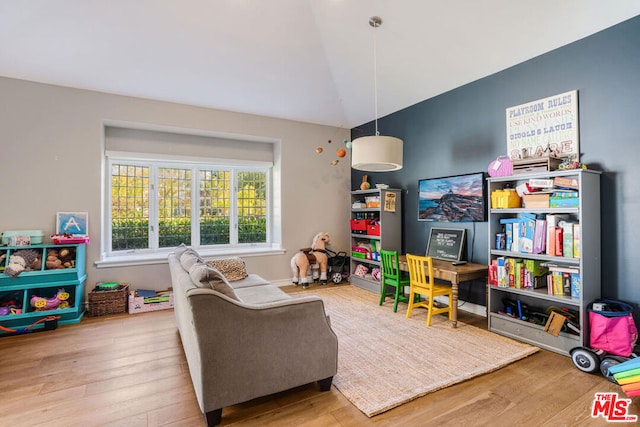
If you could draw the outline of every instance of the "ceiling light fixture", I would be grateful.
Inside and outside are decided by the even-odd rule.
[[[378,111],[377,88],[377,69],[376,42],[375,29],[382,24],[381,18],[377,16],[373,16],[369,18],[369,25],[373,27],[374,51],[374,89],[375,111],[375,135],[358,138],[352,141],[351,156],[351,165],[353,169],[372,172],[383,172],[399,170],[403,167],[403,142],[401,139],[389,136],[380,136],[378,129]]]

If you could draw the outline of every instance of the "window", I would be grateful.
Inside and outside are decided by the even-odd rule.
[[[270,245],[269,216],[270,167],[258,167],[204,163],[177,162],[108,156],[110,208],[108,221],[110,228],[107,256],[117,256],[129,253],[139,254],[161,252],[165,249],[174,248],[182,243],[197,248],[256,246],[266,246]]]

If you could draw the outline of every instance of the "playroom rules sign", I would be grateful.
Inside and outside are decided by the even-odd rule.
[[[542,157],[554,154],[564,157],[575,155],[579,157],[579,150],[578,137],[579,133],[578,122],[578,94],[575,90],[568,92],[512,107],[506,109],[507,152],[512,159],[518,159],[526,157]]]

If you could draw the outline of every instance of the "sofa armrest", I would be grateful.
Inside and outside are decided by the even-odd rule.
[[[322,299],[316,296],[307,296],[259,305],[244,304],[226,297],[210,289],[199,288],[186,291],[191,307],[201,361],[201,377],[204,411],[208,411],[288,389],[333,376],[337,371],[338,339],[329,324]]]

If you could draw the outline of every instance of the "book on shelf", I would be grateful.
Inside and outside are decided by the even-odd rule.
[[[497,257],[497,282],[499,287],[509,287],[508,282],[508,276],[506,268],[506,257]]]
[[[553,272],[550,274],[552,281],[552,295],[557,296],[563,296],[564,294],[563,282],[562,273],[560,272]]]
[[[581,294],[581,280],[580,273],[570,273],[571,277],[571,296],[574,298],[580,298]]]
[[[556,189],[551,193],[551,197],[558,198],[577,198],[579,197],[579,193],[578,191],[570,190],[566,190]]]
[[[554,185],[554,180],[552,179],[540,179],[530,178],[528,184],[529,186],[535,188],[552,188]]]
[[[554,229],[555,243],[555,251],[554,256],[557,256],[562,257],[563,255],[563,228],[560,226],[556,225]]]
[[[524,207],[529,209],[544,208],[550,208],[550,193],[535,193],[533,194],[526,194],[522,196],[523,202]]]
[[[534,234],[535,232],[536,217],[534,214],[526,213],[521,213],[521,221],[519,224],[519,240],[518,244],[519,252],[528,253],[533,253]]]
[[[534,235],[533,248],[533,253],[537,254],[544,253],[546,249],[547,227],[546,225],[547,223],[546,219],[536,218],[535,223]]]
[[[580,224],[578,223],[574,223],[573,226],[573,257],[576,258],[580,258],[581,252],[581,246],[580,244],[581,234]]]
[[[565,273],[567,272],[563,273],[562,274],[563,292],[563,296],[566,296],[571,297],[571,273]]]
[[[549,207],[554,208],[575,208],[579,207],[579,198],[569,197],[563,197],[551,196],[549,199]]]
[[[546,217],[547,226],[546,245],[546,254],[548,255],[555,256],[555,229],[559,221],[568,219],[568,215],[558,214],[548,214]]]
[[[577,190],[579,187],[578,182],[578,178],[572,177],[554,177],[553,182],[554,180],[554,187],[573,189]]]
[[[497,259],[493,259],[488,267],[488,283],[489,285],[498,286],[497,267],[498,266]]]
[[[573,230],[575,222],[567,220],[563,220],[558,223],[558,226],[562,228],[562,257],[572,258],[574,257],[573,250],[574,246],[573,239]]]

